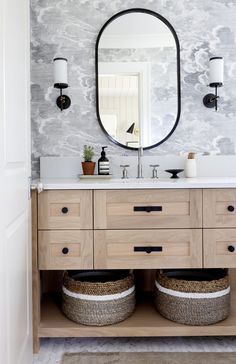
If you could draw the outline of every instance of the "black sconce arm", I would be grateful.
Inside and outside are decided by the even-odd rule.
[[[218,98],[219,100],[218,91],[218,85],[215,85],[215,94],[211,93],[208,94],[204,96],[203,101],[204,106],[208,108],[215,108],[216,112],[218,109]]]
[[[56,103],[57,105],[60,109],[62,111],[65,109],[69,108],[71,104],[71,100],[70,100],[69,96],[65,95],[62,95],[62,88],[60,88],[60,96],[57,98]]]

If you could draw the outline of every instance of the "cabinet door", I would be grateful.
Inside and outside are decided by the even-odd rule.
[[[87,190],[83,191],[75,190],[62,190],[58,191],[54,190],[52,191],[45,191],[39,194],[38,209],[39,223],[39,229],[92,229],[92,191]]]
[[[173,190],[156,190],[105,190],[95,191],[94,200],[94,223],[95,229],[119,229],[152,228],[197,228],[202,226],[202,190],[179,189]]]
[[[236,227],[236,189],[207,189],[203,191],[203,221],[204,227],[214,228],[215,227],[223,228],[224,227]]]
[[[125,269],[172,268],[198,268],[202,267],[202,229],[183,229],[173,230],[168,230],[96,230],[94,237],[94,269]]]
[[[39,269],[49,270],[52,269],[93,269],[93,231],[78,231],[74,230],[70,231],[51,231],[39,231],[38,252]]]
[[[204,240],[204,267],[209,268],[236,268],[236,229],[204,229],[203,242]]]

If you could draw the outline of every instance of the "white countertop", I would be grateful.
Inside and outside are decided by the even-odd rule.
[[[55,190],[59,189],[74,190],[79,189],[86,190],[90,189],[94,190],[109,189],[153,189],[186,188],[236,188],[236,177],[208,177],[206,178],[201,177],[197,178],[189,178],[169,179],[171,178],[150,179],[146,178],[142,179],[118,179],[112,178],[108,180],[97,180],[61,179],[54,179],[34,180],[31,187],[40,191],[45,190]]]

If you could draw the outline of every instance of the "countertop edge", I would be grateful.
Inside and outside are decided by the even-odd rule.
[[[32,180],[32,189],[36,189],[40,192],[43,190],[96,190],[112,189],[110,190],[119,189],[184,189],[221,188],[236,188],[236,178],[214,178],[196,178],[192,179],[188,178],[182,178],[175,181],[171,181],[168,179],[158,179],[155,181],[152,180],[148,181],[121,181],[92,181],[66,180]]]

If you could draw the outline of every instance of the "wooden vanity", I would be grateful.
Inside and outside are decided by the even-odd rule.
[[[191,336],[236,335],[236,296],[232,288],[232,304],[230,317],[224,321],[211,326],[195,327],[178,324],[165,319],[159,315],[145,290],[149,287],[146,279],[151,269],[168,268],[236,268],[236,188],[190,188],[108,189],[98,189],[68,189],[46,190],[41,193],[33,192],[33,307],[34,329],[34,352],[39,351],[39,338],[44,337],[147,336]],[[67,319],[61,312],[56,295],[51,293],[59,288],[62,271],[66,269],[128,269],[139,270],[139,284],[142,288],[135,313],[128,319],[118,324],[101,327],[79,325]],[[234,283],[234,270],[231,270],[233,289]],[[142,281],[142,269],[143,271],[143,288]]]

